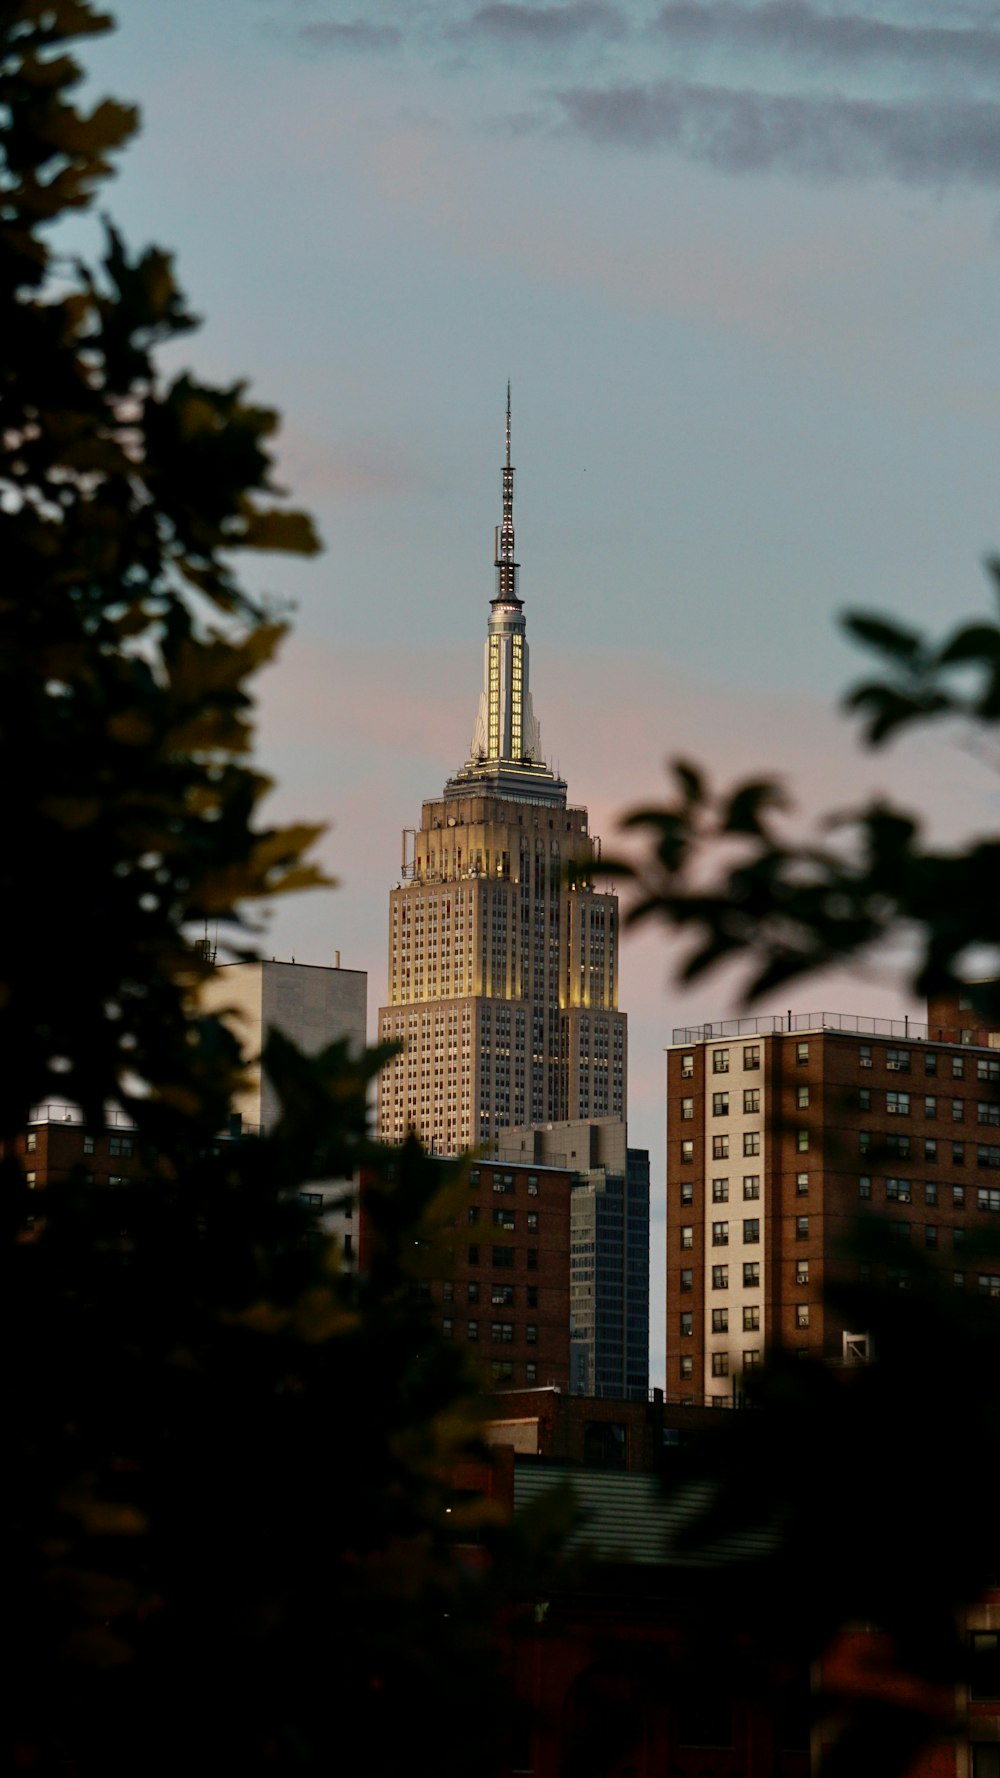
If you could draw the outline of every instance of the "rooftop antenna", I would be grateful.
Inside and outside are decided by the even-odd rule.
[[[505,443],[505,461],[502,473],[502,524],[495,529],[495,563],[497,578],[495,600],[503,604],[520,604],[517,589],[517,564],[514,558],[515,543],[513,519],[513,494],[514,472],[511,462],[511,384],[508,378],[507,392]]]

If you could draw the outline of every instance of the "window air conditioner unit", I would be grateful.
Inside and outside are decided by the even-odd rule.
[[[900,1065],[898,1061],[894,1060],[888,1060],[886,1066],[888,1071],[900,1071]]]

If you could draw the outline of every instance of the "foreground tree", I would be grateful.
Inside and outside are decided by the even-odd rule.
[[[714,1510],[696,1531],[698,1542],[744,1528],[773,1543],[768,1560],[730,1573],[733,1592],[778,1668],[836,1652],[838,1635],[850,1624],[866,1623],[883,1634],[882,1665],[862,1687],[819,1699],[833,1746],[825,1771],[846,1775],[902,1773],[927,1741],[953,1733],[954,1686],[968,1670],[957,1615],[1000,1577],[1000,1514],[970,1509],[970,1490],[1000,1473],[1000,1302],[954,1289],[951,1274],[913,1253],[907,1293],[869,1282],[839,1283],[828,1292],[850,1325],[872,1330],[877,1363],[840,1375],[774,1354],[749,1391],[756,1413],[732,1417],[695,1460],[694,1473],[715,1482]],[[717,794],[697,767],[676,764],[676,795],[669,805],[635,811],[626,822],[647,840],[640,862],[619,865],[635,883],[631,920],[658,920],[689,943],[680,978],[691,983],[725,964],[744,964],[746,1003],[831,964],[901,953],[910,959],[901,976],[914,995],[967,993],[985,1026],[997,1027],[1000,1010],[1000,834],[977,837],[965,849],[943,850],[927,840],[921,815],[881,800],[819,823],[816,836],[801,843],[787,839],[788,796],[775,781],[754,780]],[[965,623],[939,645],[882,617],[852,615],[847,627],[888,669],[852,690],[847,700],[876,748],[917,724],[947,719],[969,726],[976,754],[995,760],[1000,707],[1000,625],[984,618]],[[854,1256],[878,1279],[880,1261],[898,1266],[899,1250],[876,1224],[860,1225]],[[984,1233],[968,1245],[970,1276],[1000,1247]],[[1000,562],[988,567],[1000,597]],[[992,979],[969,985],[969,971]]]
[[[60,258],[50,230],[68,211],[87,207],[136,117],[110,100],[83,114],[71,97],[81,75],[66,45],[110,26],[87,0],[1,0],[0,28],[0,795],[7,843],[0,869],[0,1133],[17,1362],[9,1385],[14,1735],[19,1766],[37,1773],[172,1773],[210,1760],[220,1771],[401,1773],[431,1736],[438,1772],[488,1770],[497,1691],[495,1568],[460,1560],[462,1546],[491,1537],[488,1507],[455,1505],[448,1479],[454,1463],[476,1449],[475,1389],[457,1353],[437,1340],[417,1287],[462,1181],[412,1146],[390,1163],[366,1136],[366,1095],[380,1056],[351,1057],[340,1045],[311,1060],[274,1038],[264,1059],[285,1107],[280,1124],[261,1140],[219,1141],[241,1059],[223,1026],[198,1014],[197,987],[211,966],[197,940],[210,920],[247,945],[246,906],[322,880],[307,854],[316,829],[259,827],[255,813],[267,783],[250,761],[252,678],[280,641],[281,626],[241,589],[233,561],[241,550],[316,551],[311,522],[276,499],[269,448],[276,417],[233,388],[159,374],[156,351],[194,325],[163,251],[130,252],[112,227],[95,267]],[[33,1104],[69,1098],[99,1128],[110,1100],[130,1113],[146,1181],[102,1190],[80,1172],[32,1200],[16,1152]],[[297,1196],[312,1179],[350,1176],[362,1163],[371,1170],[380,1249],[370,1282],[348,1278]]]

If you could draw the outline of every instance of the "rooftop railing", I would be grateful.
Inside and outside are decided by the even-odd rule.
[[[917,1042],[957,1043],[981,1047],[1000,1047],[1000,1033],[981,1028],[932,1026],[907,1018],[895,1019],[820,1011],[813,1012],[761,1015],[715,1021],[699,1026],[673,1028],[672,1042],[675,1046],[719,1039],[820,1031],[833,1031]]]

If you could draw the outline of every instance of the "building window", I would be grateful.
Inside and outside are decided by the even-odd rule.
[[[745,1131],[743,1135],[743,1157],[755,1157],[760,1155],[760,1133],[756,1131]]]
[[[799,1042],[796,1046],[796,1064],[803,1065],[807,1063],[809,1058],[809,1045],[805,1042]]]
[[[491,1303],[495,1306],[513,1306],[515,1298],[514,1286],[505,1284],[493,1284],[491,1288]]]
[[[960,1098],[954,1098],[952,1101],[952,1122],[958,1122],[964,1121],[964,1100]]]
[[[871,1045],[863,1044],[859,1046],[859,1067],[869,1069],[873,1066]]]
[[[681,1099],[681,1119],[685,1121],[693,1120],[694,1116],[694,1101],[692,1097],[686,1097]]]
[[[743,1262],[743,1288],[758,1288],[760,1283],[760,1261]]]
[[[513,1231],[515,1227],[515,1213],[513,1209],[502,1207],[493,1210],[493,1225],[504,1230]],[[478,1210],[476,1213],[478,1218]]]
[[[926,1075],[931,1076],[936,1076],[938,1072],[938,1055],[934,1052],[925,1052],[924,1057],[924,1070]]]
[[[712,1201],[717,1203],[728,1202],[729,1198],[729,1178],[713,1178],[712,1183]]]
[[[886,1065],[888,1070],[896,1072],[909,1072],[911,1064],[910,1050],[890,1047],[886,1052]]]
[[[871,1090],[867,1087],[863,1087],[858,1089],[858,1108],[863,1112],[869,1112],[871,1109],[871,1103],[872,1097]]]
[[[799,1129],[796,1133],[796,1147],[798,1152],[808,1152],[810,1145],[810,1133],[808,1129]]]
[[[991,1058],[978,1058],[976,1065],[976,1077],[980,1081],[1000,1082],[1000,1060]]]
[[[529,1324],[525,1325],[525,1335],[526,1343],[531,1344],[537,1344],[538,1336],[538,1331],[537,1324]]]
[[[537,1381],[537,1363],[533,1361],[527,1361],[525,1369],[526,1382],[530,1385],[534,1385]]]
[[[467,1299],[469,1303],[478,1303],[480,1299],[480,1286],[477,1280],[468,1281],[467,1288]]]
[[[83,1151],[84,1155],[92,1155],[95,1151],[95,1139],[93,1135],[85,1134],[83,1138]]]
[[[952,1185],[952,1202],[954,1207],[964,1207],[965,1203],[965,1189],[964,1185]]]
[[[972,1631],[970,1638],[970,1695],[973,1700],[1000,1700],[1000,1633],[996,1630]]]
[[[514,1336],[514,1326],[512,1322],[495,1322],[491,1322],[491,1338],[494,1343],[512,1343]]]
[[[716,1116],[724,1115],[728,1115],[729,1109],[729,1096],[728,1092],[718,1092],[712,1094],[712,1114]]]
[[[712,1222],[712,1242],[713,1246],[728,1245],[729,1239],[729,1221]]]
[[[859,1132],[859,1153],[864,1156],[870,1153],[872,1142],[872,1136],[870,1131],[863,1130]]]
[[[886,1094],[886,1110],[888,1115],[909,1116],[910,1112],[910,1096],[908,1092],[889,1090]]]
[[[911,1201],[911,1180],[895,1177],[886,1177],[886,1200],[908,1203]]]
[[[442,1335],[445,1339],[450,1339],[454,1337],[454,1322],[452,1318],[444,1318],[441,1323]]]
[[[759,1244],[760,1238],[760,1220],[756,1219],[744,1219],[743,1226],[743,1244]]]
[[[529,1196],[537,1196],[539,1189],[538,1175],[534,1174],[527,1175],[527,1191]]]
[[[729,1270],[727,1265],[714,1265],[712,1268],[712,1289],[724,1289],[728,1288],[729,1275]]]
[[[924,1193],[925,1203],[929,1206],[936,1206],[938,1202],[938,1191],[937,1182],[929,1181],[924,1184]]]
[[[693,1291],[693,1270],[689,1268],[683,1268],[680,1273],[680,1291],[684,1293]]]
[[[993,1212],[1000,1212],[1000,1188],[978,1188],[977,1193],[977,1209]]]
[[[469,1320],[467,1324],[467,1338],[469,1342],[478,1342],[479,1334],[479,1324],[477,1320]]]
[[[1000,1125],[1000,1101],[977,1101],[977,1120],[979,1124]]]
[[[454,1283],[451,1281],[444,1281],[442,1288],[442,1301],[447,1304],[454,1303]]]
[[[529,1270],[538,1270],[538,1257],[539,1251],[537,1247],[529,1247],[526,1251],[526,1268]]]
[[[807,1195],[809,1190],[809,1174],[806,1172],[799,1172],[796,1176],[796,1195]]]
[[[682,1250],[689,1250],[694,1248],[694,1230],[693,1225],[682,1225],[680,1232],[680,1246]]]
[[[679,1317],[679,1330],[681,1337],[693,1337],[693,1312],[689,1311],[682,1311]]]
[[[743,1200],[757,1200],[760,1196],[760,1175],[744,1175],[743,1180]]]
[[[796,1107],[799,1109],[808,1108],[810,1103],[810,1090],[808,1085],[802,1085],[796,1088]]]
[[[681,1062],[681,1079],[687,1079],[693,1078],[694,1072],[694,1053],[687,1053],[682,1055]]]
[[[956,1251],[964,1247],[965,1241],[965,1228],[959,1225],[952,1228],[952,1235],[953,1247]]]
[[[298,1195],[299,1201],[307,1208],[313,1211],[322,1211],[323,1205],[323,1196],[322,1192],[300,1191]]]
[[[467,1258],[469,1266],[474,1266],[480,1264],[480,1249],[478,1245],[470,1245],[467,1250]]]
[[[712,1139],[712,1159],[729,1159],[729,1135],[715,1134]]]
[[[952,1164],[955,1166],[964,1166],[965,1162],[965,1147],[964,1143],[960,1141],[952,1142]],[[981,1158],[979,1164],[983,1164]],[[981,1157],[982,1151],[979,1152]]]
[[[859,1197],[864,1200],[871,1200],[872,1192],[872,1183],[871,1176],[862,1174],[859,1178]]]
[[[729,1057],[730,1053],[728,1049],[716,1049],[712,1055],[712,1066],[714,1074],[727,1074],[729,1070]]]
[[[722,1377],[729,1375],[729,1356],[727,1352],[713,1352],[711,1356],[711,1373],[713,1377]]]
[[[978,1289],[981,1294],[995,1298],[1000,1298],[1000,1274],[987,1274],[978,1274]]]
[[[760,1325],[760,1305],[744,1305],[742,1312],[742,1325],[744,1331],[759,1331]]]
[[[760,1068],[760,1045],[749,1045],[744,1047],[743,1054],[743,1065],[745,1070],[756,1070]]]
[[[796,1328],[801,1329],[808,1328],[810,1321],[810,1305],[807,1303],[797,1303],[795,1307]]]
[[[712,1332],[718,1334],[728,1332],[729,1322],[728,1308],[712,1308]]]
[[[798,1259],[795,1263],[795,1281],[797,1285],[807,1284],[809,1281],[809,1261],[804,1259]]]
[[[469,1206],[467,1215],[469,1224],[474,1225],[478,1223],[480,1219],[480,1211],[479,1206]]]
[[[537,1233],[539,1228],[539,1220],[538,1213],[534,1211],[528,1211],[526,1215],[526,1224],[528,1232]]]
[[[527,1307],[534,1310],[538,1308],[539,1289],[537,1285],[528,1285],[526,1288],[526,1297]]]
[[[493,1246],[492,1251],[492,1263],[495,1268],[513,1268],[515,1261],[515,1249],[511,1247],[503,1247]]]
[[[693,1376],[693,1355],[686,1354],[681,1357],[680,1362],[680,1374],[683,1379],[691,1379]]]
[[[960,1079],[964,1077],[964,1057],[953,1055],[951,1059],[951,1072],[953,1078]]]
[[[682,1165],[689,1165],[694,1163],[694,1141],[691,1139],[684,1139],[680,1145],[680,1157]]]
[[[936,1164],[938,1159],[938,1144],[936,1138],[924,1138],[924,1159],[926,1163],[932,1164]]]
[[[936,1226],[932,1225],[925,1225],[925,1247],[930,1248],[936,1248],[938,1245],[938,1230]]]
[[[509,1383],[513,1381],[513,1363],[508,1360],[494,1360],[491,1364],[491,1376],[494,1383]]]
[[[690,1180],[681,1181],[680,1201],[682,1205],[689,1205],[693,1204],[694,1190],[694,1183]]]
[[[750,1370],[759,1367],[761,1362],[761,1353],[760,1348],[752,1348],[743,1352],[743,1366],[744,1370]]]
[[[743,1114],[760,1114],[760,1090],[756,1088],[744,1089],[743,1098]]]
[[[796,1240],[806,1240],[809,1236],[809,1216],[798,1216],[795,1220],[795,1234]]]
[[[35,1153],[37,1150],[37,1131],[31,1130],[26,1133],[25,1147],[27,1153]]]
[[[924,1114],[926,1119],[931,1120],[936,1120],[938,1113],[938,1101],[936,1096],[927,1094],[924,1098]]]

